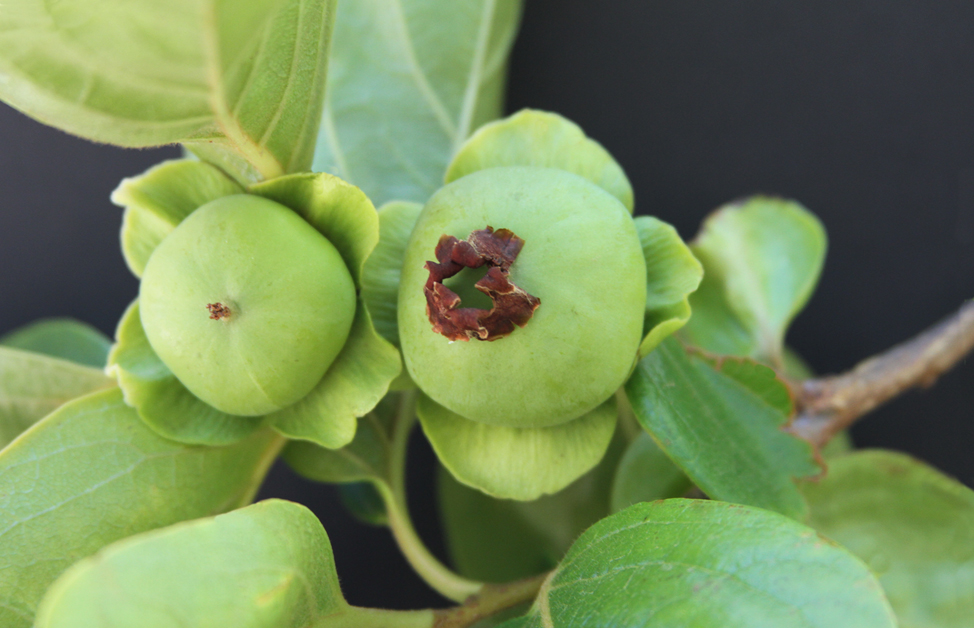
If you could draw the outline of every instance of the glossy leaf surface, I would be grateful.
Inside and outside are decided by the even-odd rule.
[[[323,116],[313,170],[330,172],[360,187],[378,206],[392,200],[423,202],[443,183],[443,174],[452,156],[474,128],[501,115],[507,58],[518,24],[521,8],[520,0],[475,0],[461,3],[450,0],[360,0],[339,3]]]
[[[617,413],[613,399],[577,419],[554,426],[538,428],[519,428],[489,425],[467,419],[441,406],[423,395],[417,405],[417,412],[424,431],[442,463],[461,482],[495,497],[526,501],[559,491],[591,469],[601,460],[609,445],[616,425]]]
[[[670,458],[708,495],[716,499],[766,508],[800,519],[804,517],[807,509],[794,479],[816,476],[821,470],[814,459],[811,445],[782,431],[789,418],[783,411],[782,399],[787,399],[787,390],[771,369],[754,362],[728,358],[718,367],[705,357],[687,352],[677,340],[670,339],[641,361],[625,388],[638,420]]]
[[[277,450],[277,439],[266,430],[233,446],[219,448],[189,447],[162,438],[149,429],[123,400],[118,388],[74,400],[40,422],[0,454],[0,625],[11,628],[26,628],[32,625],[34,612],[46,588],[70,565],[118,539],[178,522],[225,511],[249,502]]]
[[[38,321],[14,330],[0,338],[0,345],[31,352],[39,353],[79,364],[101,369],[105,367],[112,341],[95,328],[79,321],[67,318],[52,318]]]
[[[632,187],[622,168],[598,142],[587,137],[578,125],[555,113],[526,109],[507,118],[484,125],[466,141],[451,161],[446,173],[445,182],[449,183],[463,176],[485,168],[511,166],[531,166],[557,168],[579,175],[601,187],[620,200],[631,213],[635,207]]]
[[[121,541],[74,566],[50,588],[38,613],[37,628],[55,628],[84,625],[93,628],[114,628],[174,625],[294,628],[317,626],[316,619],[344,612],[348,606],[341,594],[329,540],[316,516],[301,505],[277,500],[268,500],[227,514],[180,524]]]
[[[824,261],[827,244],[825,231],[815,216],[795,202],[771,197],[754,197],[745,201],[719,209],[706,220],[692,248],[704,266],[707,279],[698,294],[690,302],[696,314],[684,332],[690,343],[709,351],[725,354],[748,355],[777,366],[783,364],[784,338],[788,324],[804,306],[816,286]]]
[[[307,169],[310,165],[319,121],[334,6],[334,0],[177,0],[163,4],[149,0],[133,0],[122,4],[88,0],[66,3],[50,3],[37,0],[15,0],[5,3],[0,19],[0,74],[0,98],[38,120],[88,139],[132,147],[149,146],[191,140],[238,155],[265,178]]]
[[[76,397],[104,388],[111,387],[114,382],[98,369],[41,354],[0,346],[0,450],[25,430],[64,403]]]
[[[380,208],[378,213],[380,229],[379,241],[363,268],[362,283],[362,297],[370,312],[377,331],[386,339],[398,346],[399,342],[397,315],[397,304],[403,261],[410,235],[423,206],[417,203],[399,202],[390,202]]]
[[[961,628],[969,625],[974,614],[974,491],[907,455],[888,451],[870,450],[849,454],[830,461],[828,475],[820,482],[807,484],[803,490],[811,506],[810,525],[856,554],[878,575],[902,628]]]
[[[734,626],[753,628],[893,628],[896,624],[879,584],[863,563],[843,549],[824,540],[811,529],[779,515],[764,510],[709,501],[676,499],[650,504],[638,504],[597,523],[578,539],[555,573],[546,581],[532,610],[525,618],[504,623],[504,628],[580,628],[618,626],[646,628],[712,628]]]
[[[653,217],[641,216],[634,219],[647,266],[647,298],[643,333],[644,338],[640,346],[640,355],[647,355],[663,340],[684,326],[692,316],[688,297],[699,287],[703,273],[703,268],[672,226]]]

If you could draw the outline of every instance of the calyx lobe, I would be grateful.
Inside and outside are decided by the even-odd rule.
[[[443,235],[436,246],[435,253],[437,262],[428,261],[425,266],[430,274],[424,288],[427,304],[427,313],[434,330],[452,340],[467,340],[472,339],[493,341],[511,334],[517,326],[524,327],[540,304],[540,300],[509,281],[509,270],[524,245],[524,241],[508,229],[495,230],[489,225],[485,229],[473,231],[467,240],[460,240],[453,236]],[[489,267],[487,274],[475,284],[476,288],[491,298],[493,306],[490,310],[475,308],[461,308],[461,298],[441,282],[457,274],[464,268],[478,268],[485,265]]]

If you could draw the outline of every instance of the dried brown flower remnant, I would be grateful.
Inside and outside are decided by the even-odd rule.
[[[473,339],[493,341],[511,334],[517,326],[524,327],[540,304],[540,300],[509,281],[509,270],[524,245],[524,241],[508,229],[495,230],[488,225],[485,229],[472,232],[466,241],[445,235],[440,238],[435,251],[437,262],[428,261],[424,267],[431,273],[424,288],[427,304],[427,313],[434,330],[452,340],[465,340]],[[441,282],[457,274],[464,268],[478,268],[486,264],[489,268],[487,274],[475,284],[476,288],[491,298],[493,305],[492,309],[460,308],[461,298]]]
[[[209,319],[218,320],[229,318],[231,314],[231,310],[226,306],[221,303],[213,303],[206,306],[210,314]]]

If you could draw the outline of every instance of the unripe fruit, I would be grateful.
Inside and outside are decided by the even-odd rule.
[[[233,195],[213,201],[194,211],[159,245],[148,261],[140,288],[140,316],[152,348],[175,375],[195,396],[221,411],[236,415],[261,415],[283,408],[301,399],[317,384],[346,342],[356,308],[356,289],[342,257],[329,241],[294,212],[278,203],[252,195]]]
[[[641,337],[646,296],[646,266],[635,226],[627,210],[616,198],[583,178],[560,170],[528,167],[491,168],[470,174],[442,188],[428,201],[412,233],[404,261],[398,306],[400,338],[407,367],[416,384],[435,401],[464,417],[485,423],[516,427],[540,427],[570,421],[604,402],[625,380],[635,360]],[[504,229],[523,242],[502,279],[541,303],[536,306],[526,296],[516,305],[510,333],[485,341],[477,339],[494,332],[471,332],[472,340],[462,340],[453,324],[488,319],[485,311],[477,318],[436,301],[444,290],[434,287],[435,296],[428,302],[430,274],[424,264],[438,261],[435,252],[444,235],[473,243],[454,247],[457,259],[476,251],[488,225],[498,233]],[[491,309],[491,301],[470,286],[490,267],[487,278],[500,274],[501,265],[489,262],[476,271],[466,269],[441,283],[461,297],[461,308]],[[434,330],[437,306],[447,319],[437,328],[453,332],[450,338]],[[500,248],[511,247],[505,235],[493,244]],[[429,302],[434,315],[431,323]]]

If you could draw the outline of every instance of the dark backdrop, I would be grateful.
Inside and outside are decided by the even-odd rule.
[[[822,0],[818,2],[683,0],[636,2],[632,0],[528,0],[523,27],[511,61],[509,108],[533,107],[557,111],[574,120],[618,157],[634,183],[638,210],[674,223],[686,239],[693,236],[702,218],[721,203],[760,190],[800,199],[822,219],[830,235],[830,250],[819,289],[792,329],[789,340],[820,372],[838,371],[913,334],[951,312],[974,292],[974,3]],[[90,322],[108,333],[138,288],[117,251],[120,211],[106,200],[119,179],[177,154],[177,150],[125,151],[83,142],[37,124],[0,105],[0,333],[40,317],[66,314]],[[973,365],[968,362],[945,377],[932,391],[907,394],[855,427],[858,445],[891,447],[911,452],[970,484],[974,483]],[[264,494],[293,498],[315,509],[332,537],[345,592],[353,603],[404,607],[443,603],[412,576],[384,531],[355,525],[345,516],[331,488],[312,485],[277,467]],[[429,489],[434,474],[429,450],[417,437],[413,497],[420,531],[442,552]]]

